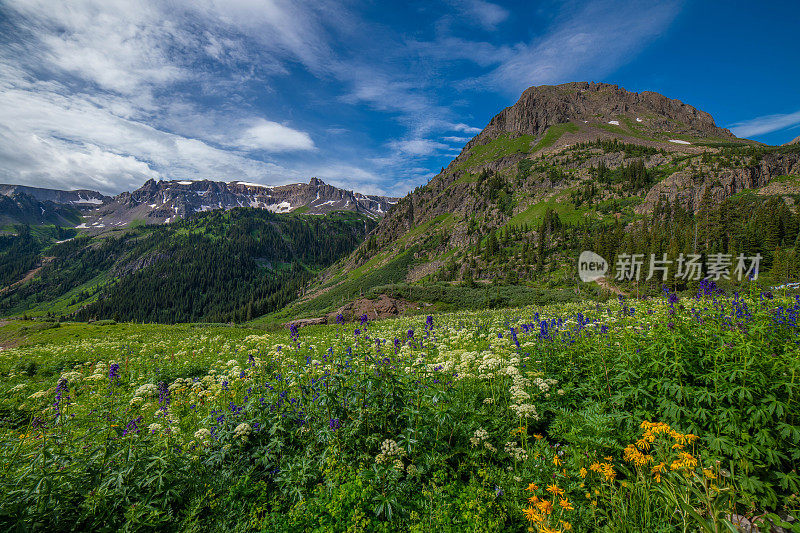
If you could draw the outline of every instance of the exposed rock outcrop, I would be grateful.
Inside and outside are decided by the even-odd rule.
[[[751,167],[722,169],[710,176],[705,176],[686,171],[677,172],[658,183],[647,193],[643,203],[636,207],[636,213],[648,213],[653,211],[660,199],[668,199],[672,204],[677,203],[687,210],[695,212],[699,210],[703,198],[708,194],[712,202],[716,204],[731,196],[748,189],[757,189],[765,186],[778,176],[789,175],[800,175],[800,154],[768,154],[756,165]]]

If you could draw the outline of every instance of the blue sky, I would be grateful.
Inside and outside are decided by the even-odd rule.
[[[501,108],[513,104],[527,86],[587,80],[615,83],[634,91],[653,90],[710,112],[719,124],[740,135],[776,145],[800,136],[800,6],[795,2],[590,1],[490,2],[485,0],[388,2],[225,0],[71,0],[0,0],[0,182],[67,188],[93,188],[109,194],[137,188],[147,179],[204,178],[278,184],[306,181],[313,175],[337,186],[369,193],[401,195],[431,179]]]

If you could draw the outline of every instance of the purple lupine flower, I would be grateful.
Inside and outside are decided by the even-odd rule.
[[[114,363],[110,365],[109,370],[109,379],[113,382],[115,382],[119,380],[119,366],[121,366],[117,363]]]
[[[678,297],[677,293],[670,292],[668,298],[668,300],[669,304],[674,306],[674,304],[678,302]]]
[[[166,411],[171,401],[170,397],[170,393],[168,388],[165,382],[161,381],[158,385],[159,395],[159,402],[161,410]]]
[[[414,334],[414,330],[413,329],[409,329],[407,333],[407,337],[410,339],[413,339]]]
[[[333,431],[335,431],[341,428],[341,423],[339,419],[337,418],[333,418],[329,420],[329,428]]]
[[[360,324],[362,327],[368,324],[368,318],[366,314],[363,314],[360,318]]]
[[[336,315],[336,324],[343,325],[345,322],[344,316],[340,313]]]
[[[296,342],[297,341],[299,337],[299,333],[298,328],[296,324],[292,323],[289,327],[290,333],[291,338]]]
[[[424,329],[431,330],[432,330],[433,326],[433,317],[430,315],[429,314],[426,318],[426,328]]]
[[[140,429],[137,424],[143,420],[143,416],[138,416],[127,423],[125,428],[122,433],[122,436],[126,436],[130,433],[140,433]]]
[[[62,378],[57,383],[55,400],[53,405],[57,414],[57,416],[61,414],[61,403],[62,399],[66,399],[68,402],[69,398],[68,393],[69,393],[69,389],[67,380]]]

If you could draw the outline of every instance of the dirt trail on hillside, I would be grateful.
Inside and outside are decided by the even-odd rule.
[[[628,293],[613,285],[605,278],[600,278],[595,281],[599,286],[605,290],[609,291],[618,295],[629,296]]]
[[[7,286],[0,289],[0,295],[12,289],[29,281],[45,266],[55,259],[54,257],[43,257],[37,266],[29,271],[19,280]]]
[[[402,315],[410,309],[420,309],[431,304],[416,302],[410,302],[403,299],[391,297],[385,294],[381,294],[374,300],[366,298],[360,298],[346,304],[323,317],[294,320],[283,324],[287,327],[294,324],[298,327],[323,324],[334,324],[340,313],[346,322],[358,321],[362,315],[366,315],[369,320],[376,320],[394,317]]]

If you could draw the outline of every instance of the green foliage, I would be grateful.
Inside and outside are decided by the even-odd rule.
[[[315,273],[353,250],[375,224],[371,219],[351,213],[335,213],[321,216],[299,215],[279,215],[255,208],[201,213],[169,225],[138,228],[118,236],[97,238],[83,237],[54,246],[48,252],[54,257],[33,280],[0,296],[0,309],[7,314],[18,313],[72,295],[73,304],[84,303],[75,315],[80,319],[103,318],[154,322],[205,321],[221,322],[249,320],[282,307],[296,298],[300,289]],[[0,262],[0,274],[8,270],[6,277],[13,279],[40,260],[41,247],[25,232],[19,236],[7,238],[11,247]],[[22,254],[20,246],[27,246],[30,251]]]
[[[519,153],[525,154],[533,152],[531,146],[536,137],[529,135],[522,135],[515,137],[509,134],[503,134],[482,145],[474,146],[469,152],[468,159],[459,165],[458,169],[470,169],[498,159]]]
[[[112,324],[70,324],[34,331],[30,323],[0,327],[4,339],[15,333],[22,346],[0,352],[0,523],[4,530],[21,530],[298,531],[517,531],[543,523],[558,529],[635,531],[720,530],[734,514],[783,522],[799,488],[800,422],[797,418],[798,332],[796,320],[800,302],[755,292],[750,295],[701,297],[668,303],[665,298],[595,304],[578,303],[449,314],[303,329],[295,334],[238,328]],[[529,522],[534,504],[545,522]]]

